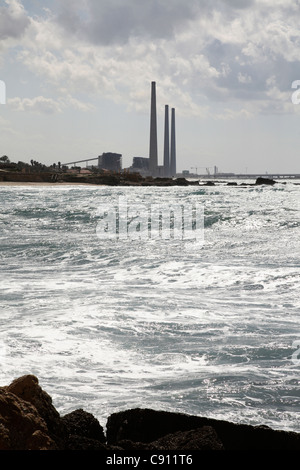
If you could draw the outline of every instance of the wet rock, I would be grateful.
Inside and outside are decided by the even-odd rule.
[[[153,442],[149,443],[137,442],[126,440],[121,441],[117,444],[125,450],[147,450],[151,451],[158,450],[184,450],[188,451],[211,450],[224,450],[224,446],[217,435],[216,431],[210,426],[205,426],[198,429],[187,431],[178,431],[178,432],[169,434]]]
[[[176,413],[143,409],[134,409],[113,414],[108,418],[107,425],[107,434],[108,444],[119,445],[122,440],[129,440],[135,442],[153,443],[158,440],[169,434],[173,434],[177,432],[191,431],[204,426],[208,426],[214,429],[225,450],[300,450],[300,435],[296,433],[281,431],[277,431],[266,427],[256,427],[248,425],[232,423],[225,421]]]
[[[59,414],[52,403],[52,399],[40,386],[37,378],[33,375],[27,375],[16,379],[7,387],[7,391],[13,394],[23,400],[30,403],[35,407],[41,418],[45,421],[50,435],[55,442],[64,441],[65,432],[64,427]]]
[[[108,451],[111,449],[107,445],[95,439],[88,438],[83,436],[74,435],[70,435],[67,441],[66,440],[65,449],[63,450],[73,451],[71,450],[78,451]],[[122,450],[124,450],[122,448],[118,447],[115,449]]]
[[[38,380],[33,374],[16,379],[8,386],[0,387],[0,450],[95,450],[108,452],[132,449],[139,450],[291,450],[300,450],[300,434],[273,430],[265,426],[253,426],[233,423],[208,418],[148,409],[134,409],[112,414],[107,421],[107,434],[105,438],[103,428],[94,416],[80,409],[61,417],[53,405],[51,397],[39,386]]]
[[[29,401],[22,400],[4,387],[0,389],[0,450],[54,450],[58,447],[49,434],[48,428],[45,422],[36,409]]]
[[[267,178],[259,177],[258,179],[257,177],[255,184],[258,185],[272,185],[277,184],[275,183],[277,182],[270,178]]]
[[[175,184],[181,186],[188,186],[189,184],[189,182],[184,178],[178,178],[175,180]]]
[[[163,437],[156,441],[152,443],[158,450],[177,450],[177,449],[190,451],[195,450],[222,450],[224,449],[223,445],[218,436],[215,430],[210,426],[204,426],[198,429],[182,432],[180,431]]]
[[[78,443],[82,439],[82,445],[86,444],[87,445],[96,446],[100,443],[105,443],[106,440],[103,429],[98,420],[91,414],[81,409],[78,409],[62,417],[62,420],[67,431],[68,439]],[[88,443],[89,439],[93,442]]]

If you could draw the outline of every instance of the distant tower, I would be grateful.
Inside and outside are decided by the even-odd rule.
[[[151,82],[151,108],[150,131],[150,137],[149,164],[149,168],[151,176],[155,176],[157,172],[158,159],[157,140],[157,124],[156,101],[156,82]]]
[[[176,138],[175,119],[175,110],[176,109],[172,108],[171,128],[171,155],[170,172],[171,172],[170,176],[172,177],[176,176]]]
[[[170,157],[169,152],[170,154],[169,145],[169,106],[165,104],[165,124],[164,145],[164,176],[169,178],[170,174]]]

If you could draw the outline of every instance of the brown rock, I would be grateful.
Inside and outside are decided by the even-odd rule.
[[[28,446],[26,450],[56,450],[57,448],[56,444],[55,444],[47,433],[40,431],[42,430],[36,430],[32,435],[29,442],[28,441]]]
[[[61,417],[53,405],[51,397],[41,389],[35,376],[30,375],[14,380],[8,387],[0,387],[0,450],[104,450],[112,451],[133,449],[140,450],[248,450],[300,450],[300,435],[297,433],[273,430],[265,426],[253,426],[212,419],[208,418],[148,409],[134,409],[112,414],[107,420],[107,443],[101,425],[91,414],[80,409]]]
[[[105,437],[103,429],[98,420],[91,414],[81,409],[78,409],[66,415],[62,418],[66,431],[69,436],[74,435],[81,437],[85,439],[90,439],[105,443]]]
[[[8,392],[12,393],[21,399],[32,404],[36,409],[41,417],[46,423],[50,435],[58,444],[59,441],[64,439],[64,428],[63,423],[59,414],[52,403],[52,399],[39,385],[37,377],[33,375],[27,375],[16,379],[6,388]]]
[[[12,393],[8,391],[4,387],[0,389],[0,450],[23,450],[36,449],[39,441],[40,448],[49,450],[56,449],[56,445],[49,435],[48,429],[46,424],[39,414],[36,408],[30,403],[21,399]]]

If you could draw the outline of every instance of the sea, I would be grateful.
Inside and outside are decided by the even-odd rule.
[[[161,187],[77,185],[8,184],[0,186],[0,386],[8,385],[15,378],[28,374],[38,376],[40,386],[52,397],[53,404],[62,416],[80,408],[93,414],[104,428],[110,414],[133,408],[150,408],[299,432],[300,400],[299,384],[300,380],[300,180],[280,180],[274,185],[255,186],[250,179],[230,186],[226,179],[212,186],[204,185]],[[172,206],[187,208],[186,218],[192,206],[200,217],[193,219],[192,230],[179,234],[143,226],[136,217],[149,211],[149,207],[167,208]],[[120,225],[113,225],[121,200],[133,217],[125,223],[133,229],[121,233]],[[170,220],[164,214],[159,221]]]

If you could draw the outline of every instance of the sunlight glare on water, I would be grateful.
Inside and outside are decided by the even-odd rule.
[[[253,424],[265,424],[275,428],[299,431],[299,362],[292,359],[295,348],[292,343],[300,338],[299,317],[300,266],[299,245],[299,206],[300,186],[289,182],[271,187],[230,187],[221,184],[213,187],[115,188],[92,186],[0,186],[1,212],[1,313],[0,322],[1,386],[21,375],[32,373],[38,377],[41,385],[52,397],[61,415],[81,407],[92,413],[103,423],[111,413],[135,406],[181,412]],[[116,200],[124,195],[130,203],[196,202],[204,207],[204,244],[191,240],[105,240],[97,235],[98,207]]]

